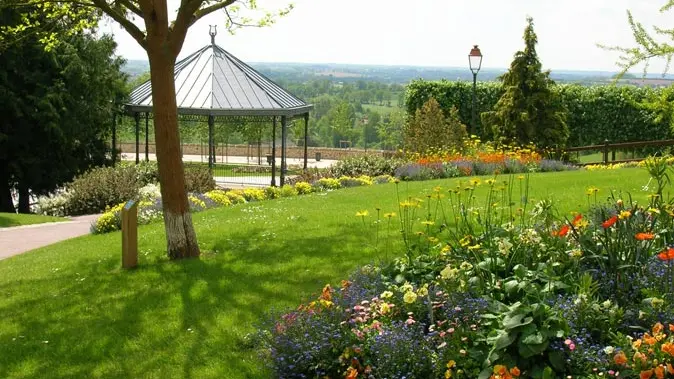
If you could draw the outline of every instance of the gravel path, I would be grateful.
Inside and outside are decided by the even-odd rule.
[[[69,239],[88,234],[90,231],[90,224],[100,215],[87,215],[83,216],[72,217],[70,221],[59,222],[4,228],[0,228],[0,260],[35,249]]]

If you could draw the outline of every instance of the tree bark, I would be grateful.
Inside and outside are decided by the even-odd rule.
[[[29,189],[23,185],[19,185],[18,188],[19,201],[18,202],[18,213],[29,214],[30,212],[30,198]]]
[[[147,37],[147,50],[150,66],[154,119],[156,150],[159,171],[168,256],[172,260],[199,256],[200,252],[192,222],[185,184],[184,171],[180,149],[180,142],[174,75],[174,65],[176,57],[168,43],[168,16],[165,1],[153,2],[151,17],[146,17]]]

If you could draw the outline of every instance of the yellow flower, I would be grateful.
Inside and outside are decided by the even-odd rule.
[[[629,211],[621,211],[619,215],[619,219],[621,219],[621,220],[629,218],[631,216],[631,212]]]
[[[481,245],[479,244],[475,244],[477,245],[469,246],[468,249],[471,250],[476,250],[480,249]]]
[[[396,213],[394,212],[390,212],[392,213],[385,213],[384,216],[385,218],[389,218],[389,219],[396,216]]]
[[[596,194],[599,190],[599,189],[595,187],[592,187],[588,188],[588,189],[586,193],[587,195],[591,195]]]
[[[468,235],[467,235],[464,237],[459,241],[461,246],[464,247],[469,246],[472,240],[472,236]]]
[[[519,180],[524,180],[525,178],[525,176],[521,175],[520,175],[516,178]]]
[[[380,298],[385,299],[389,298],[393,296],[393,293],[390,291],[384,291],[380,296]]]
[[[403,297],[404,302],[410,304],[415,302],[417,298],[417,294],[416,293],[412,291],[409,291],[405,293]]]
[[[422,225],[429,226],[434,225],[435,223],[434,221],[426,220],[427,221],[422,221]]]
[[[365,217],[369,215],[369,212],[366,210],[362,211],[356,213],[356,217]]]
[[[478,178],[477,178],[469,181],[470,185],[474,187],[479,186],[481,184],[481,180]]]
[[[485,180],[485,183],[488,185],[493,186],[495,184],[495,180],[493,179],[489,179]]]

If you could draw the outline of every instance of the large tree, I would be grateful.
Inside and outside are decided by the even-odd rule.
[[[540,147],[563,146],[568,138],[569,132],[566,122],[566,112],[559,100],[551,89],[555,82],[549,78],[550,71],[543,72],[541,63],[536,52],[537,38],[534,29],[533,19],[528,17],[524,35],[525,49],[516,53],[509,70],[499,78],[504,89],[504,93],[497,103],[494,110],[481,114],[483,126],[491,129],[496,139],[508,143],[528,144],[533,143]]]
[[[67,33],[60,44],[47,52],[38,39],[37,34],[31,33],[5,47],[0,55],[0,107],[4,116],[0,119],[0,211],[14,211],[14,205],[11,200],[10,189],[15,188],[19,195],[19,212],[26,213],[30,212],[29,195],[51,192],[58,186],[70,180],[77,174],[93,166],[105,164],[110,155],[110,149],[107,145],[110,133],[110,123],[113,106],[111,100],[125,96],[124,86],[125,76],[120,70],[123,60],[114,57],[115,43],[110,37],[96,39],[93,35],[82,33],[77,34]],[[9,9],[0,9],[0,20],[3,25],[15,25],[21,21],[19,12]],[[56,27],[65,30],[69,25],[62,23]]]
[[[252,20],[243,13],[258,10],[257,0],[181,0],[176,13],[169,12],[167,0],[8,0],[10,4],[22,10],[24,5],[37,5],[51,17],[76,17],[83,12],[102,12],[123,27],[147,53],[150,66],[156,149],[162,195],[163,213],[167,243],[167,253],[170,259],[198,257],[200,253],[189,209],[184,177],[184,172],[180,150],[177,105],[175,96],[174,65],[183,45],[188,29],[203,17],[217,11],[223,11],[226,16],[225,24],[230,30],[249,25],[263,26],[272,23],[276,16],[286,14],[293,6],[274,12],[265,12],[256,20]],[[35,12],[26,15],[25,29],[34,25]],[[134,20],[142,20],[142,25],[136,24]],[[23,30],[9,30],[9,32],[20,32]],[[47,43],[53,41],[45,36]]]

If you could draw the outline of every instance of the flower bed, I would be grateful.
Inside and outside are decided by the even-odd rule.
[[[662,198],[668,170],[665,159],[650,159],[645,165],[658,185],[648,204],[641,205],[611,195],[606,202],[596,200],[597,189],[588,189],[589,208],[568,218],[558,218],[550,201],[529,204],[526,197],[512,194],[527,194],[527,176],[512,176],[505,181],[475,179],[449,191],[437,188],[423,199],[407,199],[400,203],[396,214],[386,212],[385,217],[399,222],[405,255],[392,262],[362,267],[335,289],[327,285],[316,299],[276,318],[263,335],[263,345],[269,365],[277,377],[382,378],[577,378],[655,378],[674,377],[674,246],[674,206]],[[477,185],[489,186],[483,206],[473,200]],[[363,211],[356,214],[365,223],[369,212]]]

